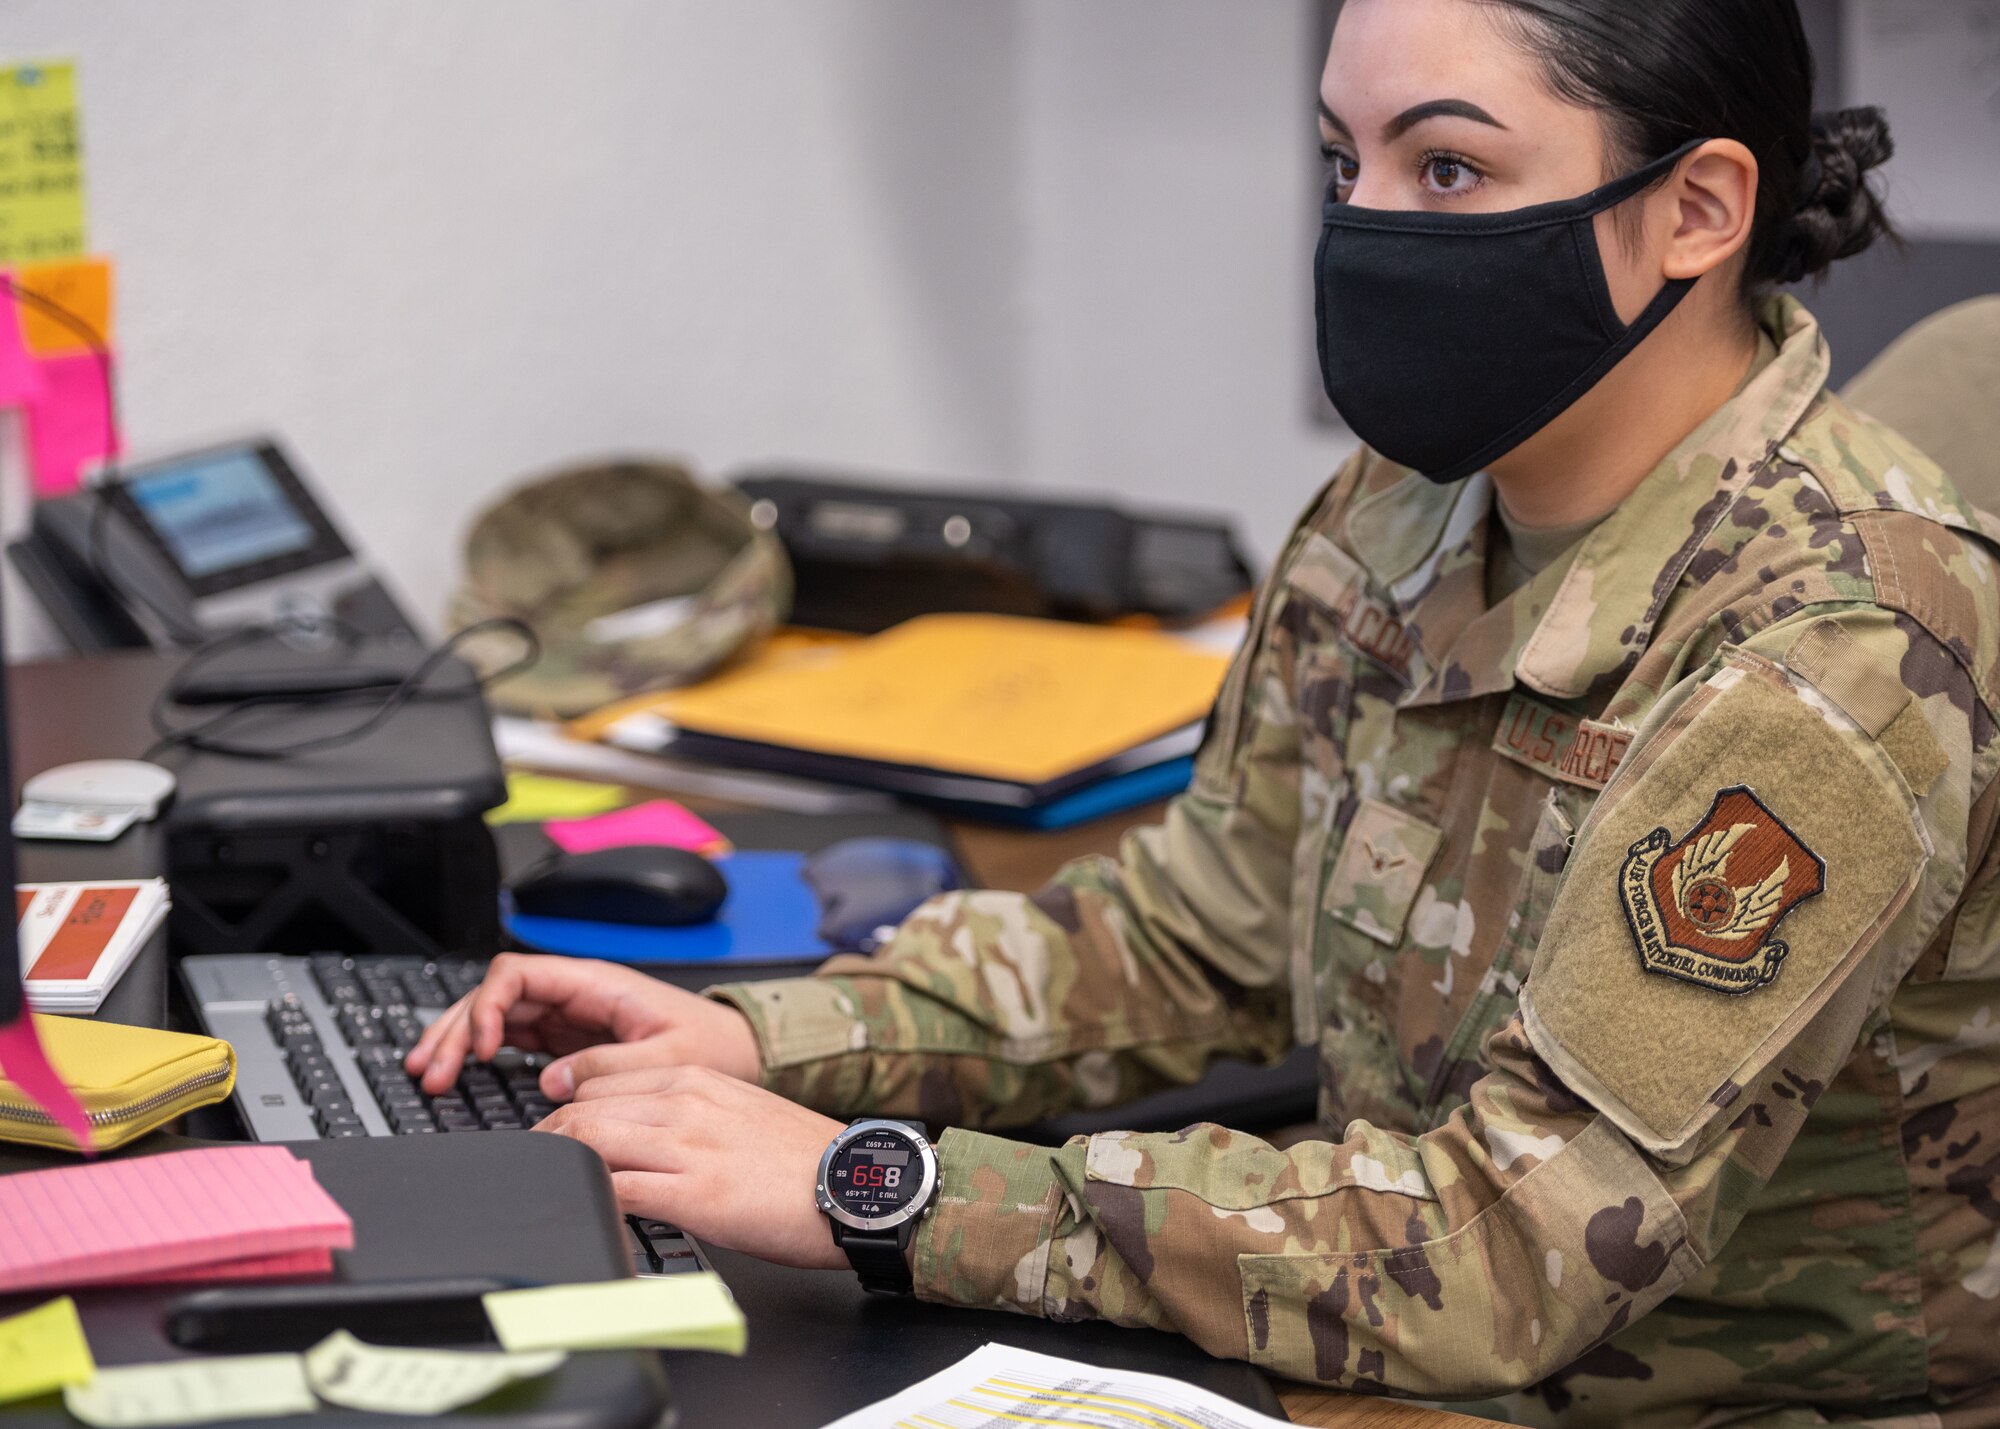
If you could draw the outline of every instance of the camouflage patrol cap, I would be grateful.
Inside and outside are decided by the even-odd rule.
[[[775,537],[753,526],[739,497],[702,487],[684,467],[665,461],[624,460],[558,471],[519,486],[480,515],[467,536],[464,581],[451,603],[449,621],[455,630],[495,616],[515,616],[534,628],[544,650],[535,667],[492,686],[488,694],[497,709],[567,718],[630,695],[698,680],[779,625],[789,608],[792,586],[790,567]],[[481,671],[498,671],[519,654],[514,638],[500,633],[470,641],[463,652]]]

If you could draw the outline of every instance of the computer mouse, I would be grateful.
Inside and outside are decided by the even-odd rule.
[[[684,926],[712,921],[728,896],[727,880],[711,861],[691,851],[666,846],[636,845],[561,856],[523,876],[511,886],[515,908],[520,914],[648,926]]]
[[[863,837],[836,842],[807,859],[801,873],[819,900],[822,917],[817,931],[821,939],[839,949],[872,952],[892,929],[930,897],[962,887],[963,875],[947,851],[934,845],[910,839]]]

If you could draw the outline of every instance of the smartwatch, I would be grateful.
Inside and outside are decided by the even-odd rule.
[[[818,1208],[829,1220],[834,1241],[847,1255],[867,1292],[910,1295],[914,1281],[905,1257],[917,1224],[936,1198],[939,1180],[936,1153],[918,1123],[868,1117],[854,1122],[833,1139],[820,1160],[815,1196]]]

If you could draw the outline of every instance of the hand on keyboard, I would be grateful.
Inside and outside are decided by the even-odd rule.
[[[819,1157],[843,1125],[767,1090],[704,1068],[685,1066],[613,1074],[580,1082],[577,1101],[557,1108],[537,1129],[580,1141],[598,1153],[609,1169],[620,1209],[629,1215],[668,1221],[699,1240],[802,1268],[843,1269],[849,1264],[813,1200]]]
[[[552,1101],[568,1100],[579,1082],[609,1073],[647,1068],[700,1065],[744,1081],[756,1081],[760,1070],[759,1052],[748,1021],[733,1008],[656,980],[634,969],[604,962],[538,955],[502,954],[494,958],[484,980],[425,1029],[403,1065],[427,1095],[449,1089],[468,1058],[489,1062],[504,1044],[557,1057],[542,1073],[541,1090]]]

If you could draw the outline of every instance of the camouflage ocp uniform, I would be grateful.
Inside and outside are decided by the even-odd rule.
[[[1826,347],[1808,313],[1784,299],[1763,313],[1777,356],[1562,561],[1489,610],[1484,573],[1493,498],[1484,478],[1441,488],[1365,452],[1337,478],[1290,540],[1225,688],[1192,790],[1112,861],[1076,864],[1036,898],[970,892],[928,904],[876,959],[836,959],[818,978],[718,989],[752,1017],[770,1087],[838,1114],[885,1111],[960,1125],[1003,1125],[1192,1078],[1217,1054],[1274,1059],[1297,1039],[1320,1049],[1322,1139],[1282,1150],[1222,1127],[1080,1138],[1053,1152],[966,1129],[942,1137],[943,1191],[912,1252],[918,1293],[936,1300],[1168,1328],[1296,1379],[1440,1399],[1491,1399],[1520,1422],[1627,1424],[2000,1423],[2000,856],[1999,852],[2000,575],[1985,523],[1920,454],[1828,396]]]

